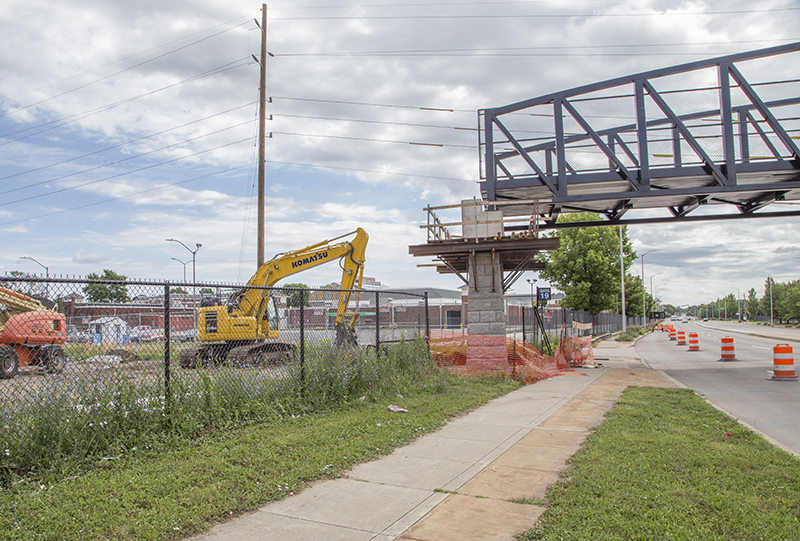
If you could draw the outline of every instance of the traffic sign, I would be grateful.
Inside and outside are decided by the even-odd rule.
[[[551,296],[551,288],[541,288],[537,287],[537,299],[540,301],[546,301],[550,300]]]

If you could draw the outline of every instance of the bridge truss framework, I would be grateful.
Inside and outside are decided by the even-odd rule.
[[[800,215],[800,207],[789,206],[800,198],[800,42],[791,44],[680,65],[588,85],[504,106],[479,111],[481,174],[481,192],[485,201],[505,201],[504,213],[541,219],[540,228],[731,219]],[[557,215],[570,212],[594,212],[604,217],[601,221],[556,223]]]

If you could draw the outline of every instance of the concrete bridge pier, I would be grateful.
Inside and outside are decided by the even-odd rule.
[[[502,255],[492,252],[474,252],[470,255],[469,268],[469,282],[467,316],[468,334],[505,336],[506,330],[504,304]]]

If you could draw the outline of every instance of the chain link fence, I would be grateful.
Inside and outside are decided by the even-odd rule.
[[[382,290],[348,291],[332,289],[248,288],[243,285],[133,281],[124,282],[3,276],[0,282],[7,304],[0,304],[0,322],[5,322],[0,341],[2,369],[0,381],[0,454],[24,454],[25,446],[46,440],[55,453],[81,439],[80,432],[92,429],[92,440],[103,437],[96,424],[107,424],[110,430],[121,431],[169,421],[172,413],[188,409],[203,413],[230,407],[232,403],[264,403],[279,397],[328,392],[313,385],[313,372],[307,373],[306,361],[321,348],[334,348],[337,322],[345,322],[359,348],[350,348],[379,357],[390,345],[429,335],[429,314],[427,294]],[[270,309],[256,310],[248,323],[268,322],[274,338],[257,340],[238,309],[249,310],[246,300],[257,299]],[[208,312],[235,316],[226,340],[214,340]],[[236,355],[243,350],[263,351],[264,344],[283,355]],[[48,314],[46,325],[37,327],[29,321],[32,313]],[[48,362],[54,351],[63,351],[63,363]],[[45,310],[37,310],[28,302],[40,298]],[[217,355],[202,357],[197,352],[212,350]],[[352,373],[342,369],[343,377],[354,377]]]
[[[541,324],[537,324],[537,317],[532,306],[509,305],[507,312],[507,332],[522,333],[524,341],[540,343],[542,328],[551,341],[558,342],[560,338],[575,337],[600,336],[617,332],[623,330],[623,318],[620,314],[604,313],[594,315],[590,312],[556,307],[545,307],[538,310],[539,317]],[[644,317],[627,317],[627,327],[644,326],[648,323]]]

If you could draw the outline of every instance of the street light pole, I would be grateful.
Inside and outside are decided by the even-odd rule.
[[[185,248],[192,254],[193,276],[193,283],[196,283],[196,254],[202,246],[200,243],[196,243],[196,249],[193,251],[185,244],[179,240],[171,238],[165,240],[167,241],[176,242],[180,244]]]
[[[770,301],[770,326],[774,326],[774,318],[773,320],[774,314],[773,303],[772,284],[772,280],[771,276],[765,275],[760,275],[767,278],[769,287]]]
[[[740,301],[741,294],[739,288],[735,288],[737,289],[737,302],[738,320],[742,322],[741,305],[741,299]]]
[[[646,295],[645,284],[644,257],[648,254],[658,250],[650,250],[641,255],[640,260],[641,258],[642,274],[642,283],[643,291],[642,296],[643,316],[645,325],[647,324],[646,309],[645,299]]]
[[[656,302],[656,306],[659,312],[661,311],[661,307],[659,302],[658,301],[658,293],[660,288],[661,290],[662,285],[657,285],[655,286],[655,290],[654,301]]]
[[[193,252],[186,244],[176,239],[170,238],[165,241],[176,242],[180,244],[189,251],[192,255],[193,279],[193,291],[192,293],[193,299],[196,303],[196,254],[198,250],[202,247],[202,244],[196,242],[196,248]]]
[[[650,276],[650,285],[651,297],[655,303],[655,297],[653,291],[653,277],[657,276],[661,273],[656,273]]]
[[[531,302],[532,306],[536,306],[536,300],[534,296],[534,284],[539,280],[535,279],[527,279],[527,281],[530,285],[531,289]]]
[[[49,268],[34,258],[27,256],[21,256],[20,259],[25,259],[33,261],[45,269],[46,275],[46,279],[49,279]],[[45,297],[49,298],[49,282],[45,282]]]
[[[531,296],[532,312],[531,323],[533,331],[533,343],[536,344],[537,342],[537,326],[538,320],[536,312],[537,308],[536,304],[537,300],[534,296],[534,284],[539,280],[535,279],[527,279],[527,281],[530,285],[531,289]]]
[[[183,266],[183,279],[185,283],[186,281],[186,266],[190,261],[185,262],[177,258],[173,257],[171,259],[176,261],[182,264]]]

